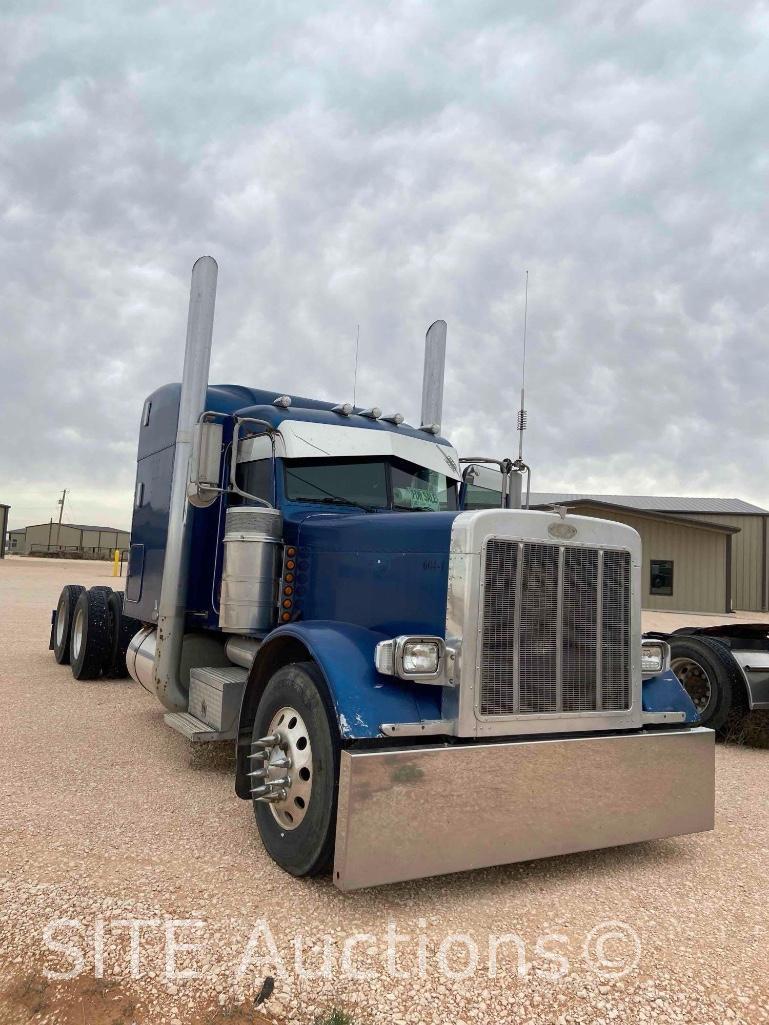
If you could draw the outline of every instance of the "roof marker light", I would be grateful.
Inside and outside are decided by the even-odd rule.
[[[440,427],[437,423],[432,423],[430,424],[424,424],[420,425],[419,430],[428,433],[435,435],[439,435]]]
[[[345,402],[345,403],[334,406],[332,411],[340,415],[345,416],[349,416],[353,413],[354,409],[353,405],[349,402]]]
[[[291,405],[291,398],[286,395],[276,397],[273,401],[273,405],[280,408],[289,408]]]
[[[392,423],[397,426],[398,426],[404,422],[404,418],[402,414],[398,413],[394,413],[389,415],[380,417],[381,420]]]
[[[380,419],[382,412],[380,408],[375,406],[368,409],[364,409],[359,411],[359,415],[374,420]]]

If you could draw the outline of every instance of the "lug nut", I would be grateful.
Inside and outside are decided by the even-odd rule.
[[[266,795],[272,792],[272,787],[268,784],[267,785],[263,785],[253,788],[251,792],[252,797],[261,797]]]

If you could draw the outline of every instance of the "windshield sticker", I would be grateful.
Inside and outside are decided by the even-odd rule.
[[[439,494],[436,490],[429,488],[407,487],[396,487],[394,490],[394,496],[395,500],[398,505],[408,505],[412,508],[423,508],[436,511],[440,509],[440,499]]]

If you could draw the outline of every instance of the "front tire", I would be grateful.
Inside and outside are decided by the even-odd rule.
[[[262,842],[270,855],[284,870],[295,876],[308,876],[330,871],[333,862],[339,770],[340,742],[336,719],[331,710],[324,680],[317,666],[311,662],[287,665],[277,670],[267,684],[257,707],[253,730],[251,751],[258,754],[249,760],[250,771],[263,773],[251,779],[255,818]],[[289,785],[278,786],[276,781],[286,777],[290,780]],[[260,738],[274,738],[266,747],[260,744]],[[287,757],[292,764],[282,768]]]
[[[707,637],[687,635],[672,635],[670,639],[671,653],[671,668],[694,703],[700,716],[701,725],[719,731],[745,711],[745,697],[737,666],[728,648],[718,641]]]

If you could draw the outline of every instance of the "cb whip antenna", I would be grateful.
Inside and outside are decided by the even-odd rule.
[[[522,463],[523,447],[523,433],[527,426],[527,411],[525,407],[525,382],[526,360],[527,325],[528,295],[528,289],[529,273],[526,269],[525,276],[525,294],[523,336],[522,371],[520,401],[520,407],[517,416],[517,429],[519,436],[519,441],[518,460]]]

